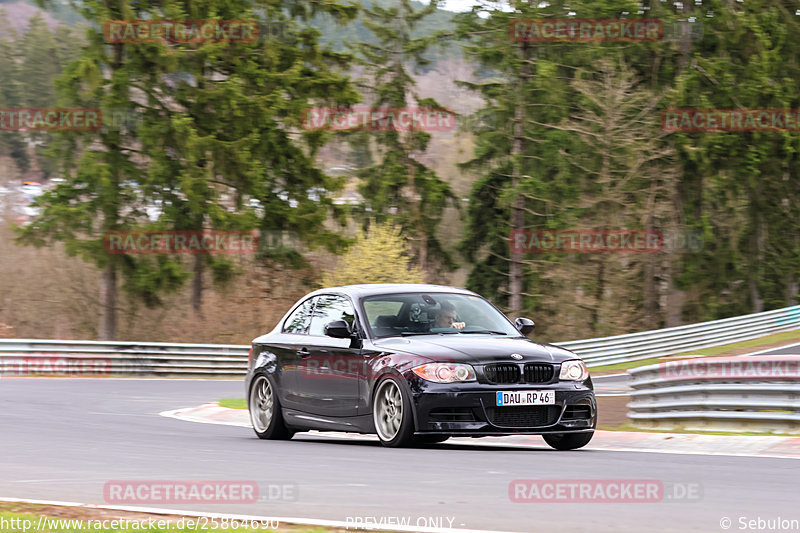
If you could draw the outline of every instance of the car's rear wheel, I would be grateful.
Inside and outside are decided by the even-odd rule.
[[[581,448],[590,442],[593,436],[594,432],[591,432],[543,435],[544,441],[554,449],[563,451]]]
[[[373,399],[373,418],[377,434],[382,445],[389,447],[403,447],[412,443],[413,427],[413,416],[410,398],[403,391],[401,384],[394,378],[386,378],[379,384]]]
[[[259,438],[276,440],[292,438],[293,433],[285,426],[276,389],[270,379],[264,373],[255,377],[251,386],[248,404],[251,422],[255,432]]]

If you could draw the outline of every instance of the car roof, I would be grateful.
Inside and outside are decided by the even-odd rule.
[[[458,293],[463,294],[474,295],[477,293],[461,288],[447,286],[428,284],[396,283],[377,283],[373,284],[361,284],[331,287],[320,289],[310,295],[334,292],[343,293],[358,299],[369,296],[385,294],[408,293]]]

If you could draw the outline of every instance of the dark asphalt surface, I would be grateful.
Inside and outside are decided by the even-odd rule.
[[[248,428],[187,422],[159,416],[160,411],[194,406],[224,397],[243,397],[241,382],[104,379],[1,379],[0,386],[0,496],[104,504],[103,487],[108,480],[218,480],[257,481],[264,491],[269,484],[288,484],[297,486],[296,500],[249,504],[163,505],[159,507],[258,515],[346,520],[350,517],[399,517],[415,523],[422,517],[455,517],[453,527],[527,532],[584,531],[634,532],[659,531],[723,531],[719,520],[729,516],[738,530],[738,517],[799,519],[797,481],[798,461],[787,459],[616,452],[587,449],[571,452],[554,452],[542,442],[541,448],[441,445],[425,449],[385,449],[374,443],[300,434],[288,442],[260,441]],[[698,501],[669,500],[657,503],[516,503],[509,501],[508,484],[515,479],[656,479],[668,484],[701,484],[702,496]]]

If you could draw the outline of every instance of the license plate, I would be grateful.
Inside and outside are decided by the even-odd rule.
[[[555,404],[555,391],[547,390],[542,390],[538,391],[514,391],[504,392],[500,391],[496,392],[496,405],[499,406],[538,405],[550,405]]]

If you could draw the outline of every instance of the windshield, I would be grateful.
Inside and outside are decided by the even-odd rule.
[[[402,293],[367,297],[362,300],[363,309],[373,338],[380,338],[405,335],[458,334],[484,334],[517,336],[522,335],[507,318],[487,301],[477,296],[464,294],[438,293]]]

